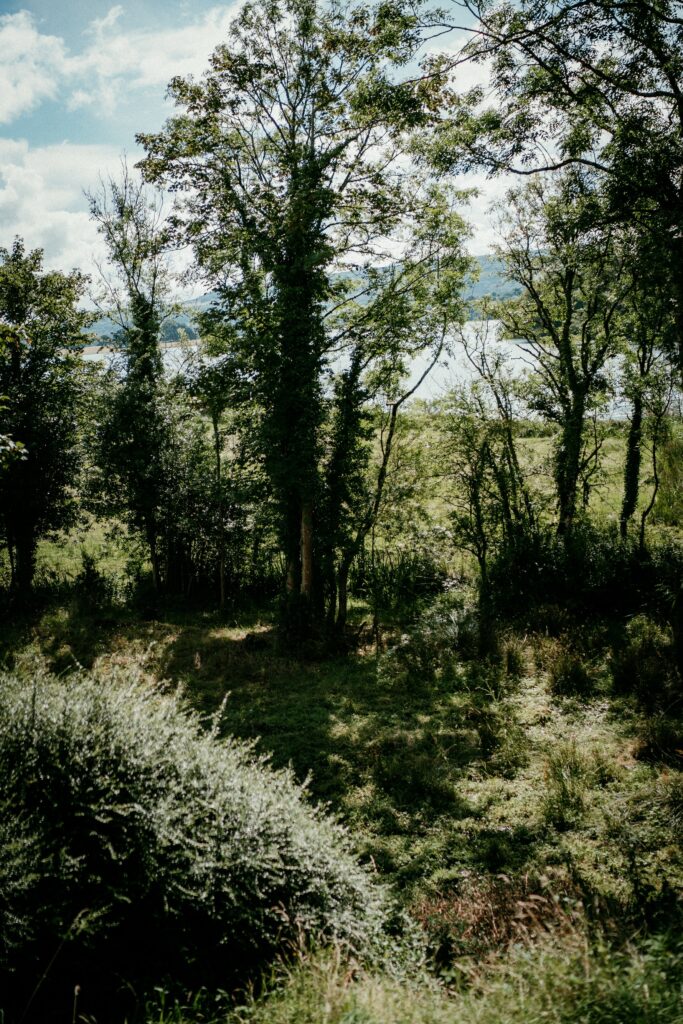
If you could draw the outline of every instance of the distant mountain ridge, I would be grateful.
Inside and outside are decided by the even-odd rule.
[[[499,299],[509,298],[520,294],[521,290],[520,286],[507,278],[503,262],[493,257],[479,255],[474,257],[479,266],[479,279],[473,283],[465,297],[467,302],[475,302],[487,296]],[[178,341],[183,337],[193,340],[198,337],[198,330],[193,314],[206,311],[217,297],[216,292],[209,292],[183,303],[184,311],[175,315],[167,320],[162,327],[162,341],[169,343]],[[104,316],[91,327],[91,332],[103,341],[115,339],[121,329],[119,324]]]

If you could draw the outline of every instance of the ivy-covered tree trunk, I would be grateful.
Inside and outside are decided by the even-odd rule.
[[[584,423],[584,404],[582,400],[578,400],[573,403],[572,408],[564,423],[560,440],[555,455],[555,474],[558,502],[558,522],[557,531],[560,536],[568,536],[571,532],[575,521],[581,463]]]
[[[323,4],[309,0],[255,1],[242,7],[201,82],[176,78],[169,88],[182,113],[170,119],[161,133],[137,137],[148,152],[142,168],[147,179],[171,188],[180,200],[174,214],[175,229],[195,250],[198,262],[217,292],[217,301],[203,318],[204,324],[236,359],[236,400],[255,410],[251,440],[261,456],[271,486],[286,576],[282,631],[291,643],[319,636],[328,620],[332,568],[351,538],[330,521],[325,478],[329,433],[324,426],[332,407],[326,393],[334,365],[351,353],[361,334],[365,337],[364,371],[381,366],[391,394],[402,365],[401,350],[419,351],[421,334],[405,328],[409,306],[429,307],[438,282],[442,307],[461,316],[453,284],[464,275],[466,263],[460,248],[464,225],[453,209],[458,200],[449,188],[435,190],[416,175],[403,144],[407,133],[430,122],[446,83],[440,75],[406,82],[399,73],[422,48],[416,11],[411,3]],[[372,297],[392,275],[383,271],[389,238],[395,238],[404,266],[418,267],[410,288],[395,290],[372,314]],[[351,266],[365,266],[366,280],[357,295],[350,281],[339,283]],[[425,312],[425,349],[432,340],[436,314]]]
[[[635,512],[638,503],[640,473],[643,418],[643,402],[642,395],[638,393],[634,396],[626,445],[626,455],[624,469],[624,489],[620,520],[620,532],[622,537],[626,539],[629,524]]]

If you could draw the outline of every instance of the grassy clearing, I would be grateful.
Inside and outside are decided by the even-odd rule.
[[[490,905],[500,899],[503,918],[515,900],[555,892],[577,901],[598,903],[633,917],[657,913],[669,898],[683,894],[683,866],[664,792],[676,768],[636,759],[644,719],[630,700],[611,696],[602,660],[591,667],[596,679],[593,694],[555,695],[551,678],[559,642],[548,640],[515,648],[516,672],[523,665],[522,679],[465,661],[427,681],[386,672],[372,648],[341,660],[300,662],[278,655],[268,617],[253,615],[231,625],[200,613],[144,623],[125,614],[89,616],[76,603],[56,608],[6,635],[0,653],[18,668],[37,659],[61,673],[77,662],[106,674],[107,668],[137,666],[151,680],[182,687],[190,704],[203,713],[213,712],[223,701],[222,730],[242,738],[255,739],[277,767],[290,765],[316,801],[326,803],[353,831],[361,856],[394,884],[406,906],[425,924],[434,950],[442,960],[497,943],[501,928]],[[487,903],[482,921],[463,910],[468,901]],[[501,873],[510,880],[503,898],[491,881]]]
[[[683,892],[681,743],[676,724],[651,711],[640,691],[654,693],[669,640],[666,630],[640,615],[628,625],[598,621],[579,629],[567,619],[558,635],[502,636],[495,663],[476,657],[476,616],[447,596],[437,601],[403,634],[387,629],[388,651],[368,645],[341,659],[301,661],[279,653],[269,612],[258,609],[229,618],[214,613],[93,603],[76,590],[22,621],[2,628],[0,660],[20,673],[37,665],[65,674],[79,663],[105,679],[115,671],[135,668],[148,681],[183,691],[186,702],[206,716],[221,708],[221,731],[256,742],[276,767],[290,767],[312,796],[348,826],[361,860],[392,887],[403,907],[423,930],[430,972],[408,982],[322,952],[266,980],[266,994],[240,1006],[217,993],[201,993],[177,1003],[169,992],[148,1008],[148,1022],[251,1021],[387,1024],[394,1021],[506,1024],[519,1021],[680,1022],[680,951],[668,934],[679,925]],[[358,627],[369,610],[357,603],[352,612]]]

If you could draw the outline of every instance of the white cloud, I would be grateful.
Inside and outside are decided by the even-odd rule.
[[[95,75],[99,81],[124,81],[127,88],[165,87],[174,75],[200,74],[208,65],[209,55],[225,37],[230,23],[239,7],[235,4],[227,7],[216,7],[210,10],[197,22],[160,30],[109,31],[98,39],[98,43],[70,60],[70,70],[77,75]],[[103,21],[108,21],[117,8],[113,8]]]
[[[9,123],[17,117],[32,110],[44,100],[57,97],[59,81],[65,72],[66,52],[63,39],[39,33],[29,12],[22,11],[18,14],[0,15],[0,123]]]
[[[94,35],[100,38],[115,25],[124,13],[124,8],[120,5],[114,5],[103,18],[93,20],[85,30],[85,34],[89,34]]]
[[[164,28],[128,30],[123,26],[125,11],[121,5],[113,6],[103,18],[93,20],[85,31],[86,43],[80,52],[69,52],[63,39],[41,33],[32,14],[27,11],[0,16],[0,123],[7,123],[36,108],[43,100],[62,98],[70,110],[94,104],[107,115],[114,113],[122,96],[141,89],[153,90],[161,97],[167,84],[174,75],[200,74],[207,66],[209,55],[225,37],[230,23],[242,3],[238,2],[212,8],[195,21]]]
[[[66,271],[76,268],[91,276],[96,291],[100,279],[98,265],[106,268],[107,251],[90,215],[85,191],[96,192],[102,180],[120,178],[122,156],[115,146],[63,144],[32,148],[25,140],[0,138],[0,246],[9,247],[15,234],[22,237],[28,249],[43,248],[45,268]],[[187,250],[171,255],[172,272],[178,277],[189,268],[191,253]],[[192,297],[203,290],[199,284],[184,284],[178,279],[174,285],[174,293],[181,299]],[[134,156],[129,163],[129,173],[137,174],[133,167]]]
[[[117,173],[121,156],[115,147],[100,145],[63,145],[32,148],[23,140],[0,139],[0,236],[3,245],[8,245],[15,234],[23,237],[28,248],[44,248],[47,268],[68,269],[76,265],[87,272],[93,272],[93,258],[102,259],[104,254],[101,241],[88,213],[84,190],[97,188],[99,174]]]

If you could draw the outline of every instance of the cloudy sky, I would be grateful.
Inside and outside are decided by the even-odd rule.
[[[0,0],[0,245],[8,246],[16,234],[24,237],[28,248],[43,247],[47,266],[68,269],[77,265],[88,272],[101,253],[83,192],[96,187],[99,175],[116,174],[124,151],[132,163],[138,157],[134,133],[157,130],[172,110],[164,95],[168,81],[176,74],[201,73],[213,48],[224,36],[236,3],[217,3],[210,0],[141,0],[115,5],[105,0]],[[476,230],[471,247],[474,252],[486,252],[491,240],[484,197],[469,211]],[[485,195],[501,191],[501,185],[485,185]]]

